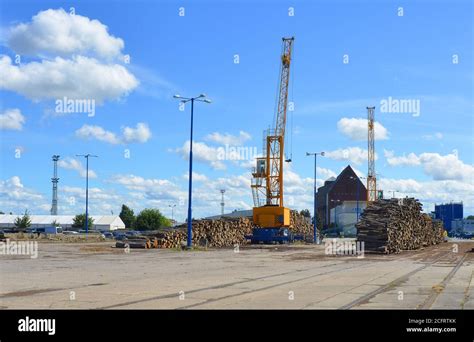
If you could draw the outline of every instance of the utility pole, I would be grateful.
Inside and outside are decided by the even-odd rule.
[[[85,225],[86,235],[88,232],[88,181],[89,171],[88,173],[89,167],[89,158],[92,157],[99,157],[96,155],[86,154],[84,155],[75,155],[77,156],[86,158],[86,206],[85,221]]]
[[[51,215],[57,216],[58,212],[58,199],[57,195],[58,183],[59,179],[57,175],[57,162],[61,156],[57,155],[53,155],[52,158],[54,165],[53,175],[52,182],[52,200]]]
[[[187,230],[187,248],[190,249],[192,248],[192,170],[193,154],[192,150],[193,144],[193,120],[194,102],[196,101],[200,102],[211,103],[211,100],[207,99],[205,94],[200,94],[199,96],[191,98],[182,97],[181,95],[174,95],[173,97],[180,100],[181,103],[184,104],[191,101],[191,114],[190,137],[190,143],[189,166],[189,174],[188,197],[188,207]]]
[[[314,208],[314,213],[313,234],[313,243],[318,244],[320,243],[319,238],[317,231],[317,185],[316,181],[317,175],[317,155],[325,156],[325,152],[316,152],[312,153],[306,152],[306,156],[309,156],[314,155]]]
[[[172,221],[174,221],[174,209],[176,206],[176,204],[172,204],[174,205],[169,205],[169,206],[171,209],[172,217]]]
[[[224,214],[224,205],[225,205],[224,201],[224,197],[225,189],[222,189],[220,190],[221,194],[221,216],[225,215]]]

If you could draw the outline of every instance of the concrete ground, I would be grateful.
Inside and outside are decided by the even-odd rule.
[[[417,251],[409,251],[396,255],[366,255],[362,258],[343,256],[326,256],[324,245],[260,246],[243,246],[237,251],[230,249],[187,251],[165,250],[132,250],[128,253],[121,249],[112,248],[113,242],[97,243],[38,243],[39,255],[36,260],[26,256],[0,255],[0,309],[56,309],[60,308],[155,309],[181,308],[204,309],[281,309],[414,309],[418,308],[445,309],[474,309],[474,251],[474,242],[447,242]]]

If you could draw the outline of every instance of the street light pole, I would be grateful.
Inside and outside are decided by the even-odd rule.
[[[325,152],[316,152],[312,153],[306,152],[306,156],[309,156],[314,155],[314,214],[313,235],[313,241],[316,245],[320,243],[319,239],[319,235],[317,232],[317,185],[316,181],[317,177],[317,155],[325,156]]]
[[[85,226],[86,234],[88,234],[88,179],[89,171],[88,173],[89,167],[89,157],[99,157],[96,155],[87,154],[85,155],[75,155],[77,156],[81,156],[86,158],[86,203],[85,222]]]
[[[174,221],[174,207],[176,207],[176,204],[172,205],[169,205],[170,209],[171,207],[172,213],[172,221]]]
[[[199,96],[190,98],[183,97],[179,95],[174,95],[173,97],[180,100],[184,104],[191,101],[191,115],[190,138],[190,143],[189,166],[189,175],[188,198],[188,202],[187,237],[187,247],[188,249],[192,248],[192,170],[193,154],[192,150],[193,144],[193,120],[194,102],[197,101],[211,103],[210,99],[207,99],[205,94],[200,94]]]

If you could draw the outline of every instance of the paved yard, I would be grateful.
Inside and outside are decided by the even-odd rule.
[[[473,252],[474,242],[457,242],[457,253],[452,242],[420,250],[387,256],[366,254],[364,258],[325,255],[323,246],[300,245],[286,246],[245,246],[236,252],[232,249],[193,251],[155,250],[132,250],[128,253],[111,247],[114,242],[98,243],[54,243],[40,242],[38,257],[0,255],[0,307],[9,309],[48,308],[99,308],[120,309],[137,308],[150,309],[183,308],[201,309],[208,308],[287,308],[322,309],[423,308],[474,309]]]

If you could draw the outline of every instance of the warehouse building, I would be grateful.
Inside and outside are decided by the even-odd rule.
[[[73,223],[74,215],[30,215],[31,225],[29,228],[40,228],[51,227],[53,222],[55,222],[65,230],[79,230],[84,228],[78,228],[72,227]],[[93,225],[89,228],[102,231],[108,231],[120,229],[125,229],[125,225],[119,216],[111,215],[106,215],[102,216],[98,215],[92,215],[93,221]],[[5,228],[15,228],[15,219],[23,215],[0,215],[0,229]]]
[[[354,203],[357,209],[357,201],[359,204],[359,211],[361,212],[367,198],[367,193],[366,188],[349,164],[338,176],[337,178],[332,177],[327,180],[322,187],[319,187],[317,193],[317,208],[318,216],[324,227],[328,227],[332,223],[334,223],[334,214],[330,215],[332,209],[348,201]],[[354,211],[351,216],[351,220],[355,222],[357,213]],[[349,208],[349,203],[345,209],[341,208],[341,213],[346,213]],[[348,216],[345,214],[345,224],[348,225]],[[351,206],[350,211],[354,209]]]

